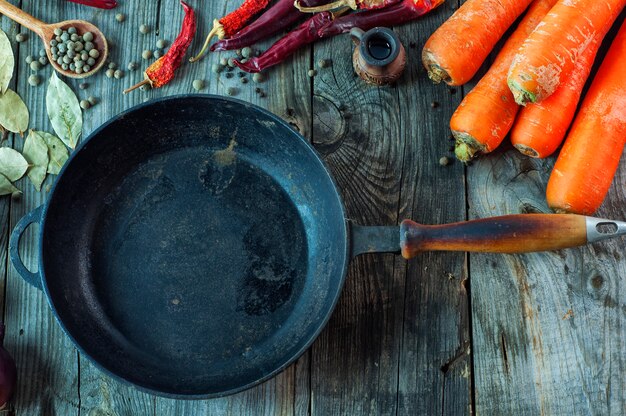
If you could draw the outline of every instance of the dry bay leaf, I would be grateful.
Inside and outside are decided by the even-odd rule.
[[[72,149],[76,147],[82,131],[82,114],[78,99],[69,86],[59,79],[54,71],[51,76],[46,94],[46,107],[48,115],[54,130],[58,136],[66,145]]]
[[[28,163],[22,154],[11,148],[5,147],[0,147],[0,173],[12,182],[19,180],[24,175],[28,168]]]
[[[27,173],[29,178],[37,190],[41,191],[41,186],[46,177],[49,159],[48,154],[48,148],[43,137],[32,130],[31,130],[24,143],[23,151],[23,155],[30,165]]]
[[[8,88],[3,95],[0,95],[0,123],[5,129],[14,133],[22,134],[27,130],[29,122],[29,113],[25,104],[18,94]]]
[[[13,185],[9,179],[4,176],[5,175],[0,174],[0,196],[3,195],[9,195],[14,193],[15,192],[21,192],[20,190]]]
[[[0,95],[5,93],[8,88],[11,79],[13,74],[14,66],[14,57],[13,52],[10,41],[5,32],[0,29]]]
[[[34,133],[39,134],[44,140],[48,148],[49,161],[47,169],[47,173],[57,175],[67,160],[69,156],[67,148],[59,138],[52,134],[42,131],[34,131],[30,134]]]

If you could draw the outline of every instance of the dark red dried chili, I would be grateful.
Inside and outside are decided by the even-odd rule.
[[[117,5],[117,1],[115,0],[68,0],[68,1],[97,8],[104,9],[112,9],[116,7]]]
[[[270,8],[252,23],[233,35],[217,42],[211,46],[211,51],[218,51],[238,49],[254,44],[288,28],[306,15],[294,7],[294,0],[278,0],[275,5]],[[312,7],[326,2],[328,0],[302,0],[303,4],[308,7]]]
[[[221,19],[215,19],[213,23],[213,28],[209,33],[201,50],[196,56],[190,59],[190,62],[196,62],[205,54],[208,49],[211,39],[217,34],[218,38],[221,39],[234,35],[238,31],[247,24],[248,21],[255,15],[267,7],[269,0],[245,0],[243,4],[236,10]]]
[[[260,56],[251,58],[245,64],[235,60],[235,63],[238,67],[247,72],[259,72],[282,61],[295,52],[301,47],[313,42],[319,38],[318,31],[324,26],[333,21],[333,15],[329,12],[324,12],[315,15],[309,19],[297,28],[279,40]]]
[[[124,91],[125,94],[148,83],[153,88],[158,88],[168,83],[174,78],[175,72],[180,66],[183,58],[187,51],[196,33],[196,19],[194,10],[182,0],[180,2],[185,12],[181,30],[178,36],[165,55],[160,58],[147,68],[144,74],[145,78],[143,81]]]
[[[442,4],[444,0],[405,0],[384,8],[350,14],[334,18],[330,12],[323,12],[315,15],[304,23],[297,29],[279,40],[260,56],[249,59],[245,64],[235,61],[236,65],[243,70],[249,72],[259,72],[283,61],[301,47],[320,39],[334,36],[343,33],[349,32],[352,28],[356,27],[366,30],[379,26],[391,26],[407,22],[422,16]]]
[[[300,0],[295,0],[294,5],[297,9],[304,13],[315,13],[325,11],[329,11],[348,7],[354,10],[360,9],[363,10],[371,10],[383,8],[395,3],[397,3],[401,0],[337,0],[323,5],[308,7],[306,5],[302,5]]]
[[[335,19],[332,23],[321,28],[318,34],[322,38],[331,37],[340,34],[349,32],[352,28],[357,27],[363,30],[367,30],[379,26],[393,26],[417,19],[444,3],[444,0],[403,0],[403,1],[382,9],[350,14]]]

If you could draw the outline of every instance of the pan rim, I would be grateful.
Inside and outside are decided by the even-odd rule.
[[[218,398],[235,394],[252,388],[275,377],[300,358],[312,345],[326,327],[335,310],[344,286],[350,262],[350,228],[346,213],[345,205],[336,181],[326,163],[310,142],[305,139],[303,135],[296,131],[284,120],[272,112],[254,104],[241,100],[213,94],[181,94],[157,98],[134,106],[113,116],[89,134],[73,151],[52,185],[48,199],[44,204],[41,216],[38,247],[39,258],[38,262],[39,272],[42,289],[47,298],[47,302],[63,332],[70,340],[76,349],[92,363],[97,369],[118,382],[132,387],[140,391],[157,396],[174,399],[195,400]],[[344,242],[343,263],[341,267],[341,276],[336,276],[339,280],[335,294],[329,298],[330,306],[321,317],[315,330],[305,338],[306,342],[282,364],[259,379],[238,387],[222,391],[210,393],[191,394],[163,391],[140,385],[127,379],[107,368],[86,351],[83,347],[69,331],[61,319],[57,308],[52,300],[44,267],[43,246],[48,210],[54,198],[56,189],[67,169],[83,148],[87,146],[89,142],[112,124],[128,116],[132,113],[159,103],[182,100],[197,99],[219,100],[238,105],[242,105],[253,111],[259,112],[294,134],[305,146],[312,157],[320,164],[326,177],[330,181],[340,209],[342,218],[342,227],[341,232],[345,235]]]

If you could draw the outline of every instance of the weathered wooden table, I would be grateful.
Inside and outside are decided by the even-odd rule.
[[[18,184],[25,191],[21,202],[0,198],[0,255],[3,310],[8,332],[5,344],[18,361],[19,385],[13,404],[18,415],[255,415],[260,414],[343,415],[527,414],[531,415],[622,414],[626,412],[626,264],[620,240],[585,248],[526,255],[466,255],[462,253],[425,253],[408,262],[389,254],[364,256],[353,262],[341,300],[329,324],[313,347],[288,370],[257,388],[228,398],[203,401],[176,401],[146,395],[104,376],[75,350],[54,319],[42,293],[24,283],[7,261],[7,240],[11,229],[22,216],[47,200],[47,191],[37,192],[26,179]],[[350,217],[363,224],[396,224],[406,217],[432,224],[511,213],[547,211],[543,194],[554,159],[541,161],[524,158],[508,146],[468,167],[456,163],[442,168],[437,161],[451,150],[447,122],[467,89],[432,85],[420,64],[420,49],[427,38],[459,4],[453,0],[421,21],[395,28],[409,51],[408,69],[395,88],[368,87],[353,75],[350,58],[351,42],[346,35],[303,49],[292,60],[268,72],[269,80],[261,85],[268,97],[260,98],[254,85],[212,74],[209,66],[221,57],[216,54],[196,65],[186,65],[173,83],[162,90],[121,95],[122,89],[141,79],[140,72],[129,73],[121,80],[107,79],[102,72],[89,80],[89,90],[79,91],[77,81],[69,82],[82,99],[93,94],[102,102],[85,113],[85,136],[112,116],[143,101],[162,96],[193,92],[191,81],[205,78],[208,93],[224,94],[229,86],[240,88],[238,98],[259,104],[283,117],[313,143],[333,170],[345,199]],[[145,49],[154,49],[157,38],[174,39],[183,15],[177,0],[121,0],[117,11],[101,11],[60,1],[12,0],[46,22],[82,17],[98,24],[113,42],[112,59],[124,67]],[[14,46],[19,66],[13,85],[31,110],[31,128],[52,131],[45,110],[45,86],[28,87],[25,56],[39,50],[38,40],[32,34],[28,42]],[[625,165],[599,215],[617,219],[626,219]],[[239,0],[195,2],[203,35],[213,19],[237,7]],[[36,232],[31,228],[21,249],[31,268],[36,268]],[[332,59],[332,67],[322,70],[311,80],[306,73],[320,58]],[[0,25],[12,38],[20,28],[2,16]],[[5,144],[21,150],[24,139],[11,135]],[[137,27],[144,22],[154,29],[149,35],[140,35]],[[125,23],[115,21],[116,12],[129,15]],[[42,73],[47,79],[51,70],[49,66]]]

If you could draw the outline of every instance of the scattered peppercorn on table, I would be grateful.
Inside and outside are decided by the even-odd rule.
[[[544,414],[548,415],[621,414],[626,410],[626,243],[620,239],[578,249],[523,255],[499,255],[451,253],[424,253],[408,263],[392,255],[363,256],[354,261],[338,306],[319,340],[294,365],[257,388],[227,398],[199,401],[180,401],[147,395],[107,377],[77,352],[54,319],[43,294],[27,285],[7,262],[7,237],[21,217],[46,201],[54,176],[48,175],[39,193],[25,177],[16,184],[23,192],[22,198],[0,197],[0,271],[5,295],[0,297],[6,329],[5,346],[18,362],[18,388],[11,405],[18,415],[321,415]],[[233,52],[209,52],[199,63],[189,64],[186,60],[198,52],[215,19],[240,7],[241,0],[187,1],[197,12],[198,33],[173,81],[159,89],[142,89],[123,96],[122,91],[143,79],[143,71],[172,44],[185,14],[178,0],[145,1],[121,0],[115,10],[103,11],[59,0],[36,2],[23,0],[19,6],[43,20],[87,19],[99,27],[110,41],[110,62],[97,75],[81,80],[64,79],[77,96],[83,110],[82,140],[113,115],[150,99],[178,94],[205,93],[235,96],[277,113],[313,143],[333,172],[346,202],[347,216],[363,224],[397,224],[406,217],[429,225],[513,213],[548,212],[544,193],[555,158],[529,159],[507,145],[465,167],[455,159],[448,121],[470,87],[433,85],[421,63],[421,49],[428,38],[460,5],[451,0],[419,20],[394,28],[407,49],[407,70],[395,87],[379,88],[368,86],[352,74],[352,40],[345,34],[302,48],[291,58],[254,78],[226,68]],[[17,68],[10,87],[20,95],[30,110],[30,128],[52,132],[46,113],[45,94],[52,70],[49,65],[33,73],[24,58],[39,55],[39,38],[30,35],[16,43],[16,35],[25,31],[1,15],[0,26],[11,40]],[[626,165],[622,162],[614,185],[597,216],[626,220]],[[31,228],[23,238],[22,253],[31,269],[36,268],[37,235]],[[21,151],[25,139],[11,133],[2,144]],[[256,46],[265,51],[277,37]],[[41,83],[29,82],[30,75],[41,76]]]

